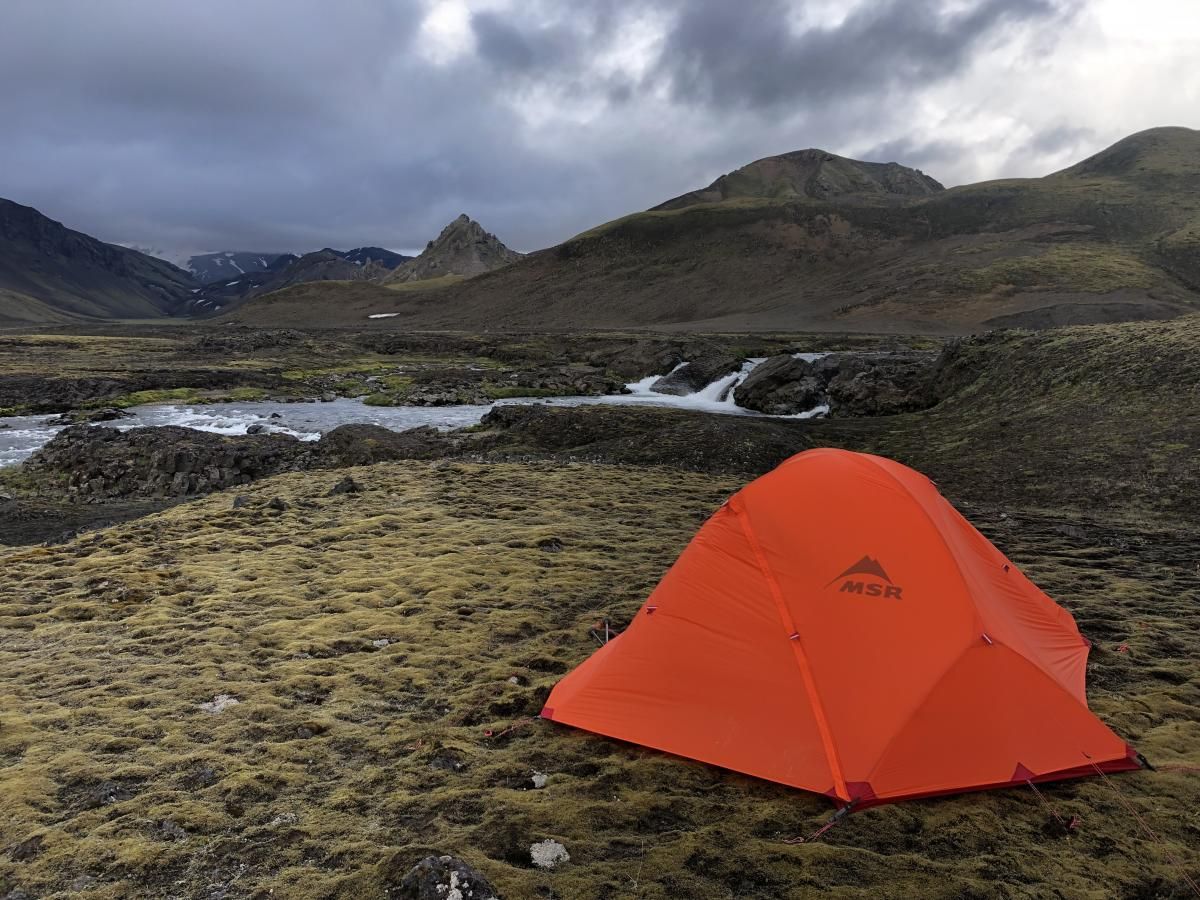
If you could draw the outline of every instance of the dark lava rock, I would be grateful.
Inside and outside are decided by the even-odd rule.
[[[525,370],[513,373],[506,380],[504,387],[514,390],[527,389],[540,395],[551,393],[561,395],[599,395],[622,392],[625,388],[625,382],[611,378],[601,371],[570,366],[556,366],[532,370]]]
[[[840,417],[889,415],[925,409],[937,402],[931,387],[936,370],[937,354],[924,352],[899,352],[874,354],[832,354],[817,361],[813,367],[819,376],[828,378],[827,394],[831,415]]]
[[[457,438],[427,425],[398,433],[377,425],[354,424],[340,426],[324,434],[311,451],[317,463],[323,466],[353,466],[400,459],[429,459],[447,455],[457,447]]]
[[[246,435],[255,435],[265,433],[267,432],[266,426],[260,423],[256,423],[247,427]]]
[[[933,352],[910,351],[875,353],[833,353],[809,363],[786,354],[775,356],[755,368],[734,391],[735,402],[748,409],[776,415],[790,415],[810,409],[823,402],[829,404],[832,416],[855,417],[888,415],[925,409],[937,402],[938,396],[933,387],[938,369],[938,357]]]
[[[640,340],[630,345],[623,345],[616,349],[607,349],[593,352],[587,360],[594,365],[603,367],[614,374],[629,381],[643,378],[651,374],[667,373],[685,359],[678,343],[655,340]]]
[[[267,503],[267,507],[270,509],[281,512],[285,511],[289,508],[289,504],[280,497],[274,497]]]
[[[15,862],[26,862],[36,857],[42,852],[44,836],[40,835],[36,835],[21,842],[10,848],[8,854],[11,860]]]
[[[734,401],[741,407],[772,415],[792,415],[809,410],[822,403],[824,383],[817,374],[812,363],[785,353],[772,357],[754,368],[742,383],[734,389]]]
[[[60,432],[26,462],[25,468],[32,476],[47,475],[54,480],[65,479],[68,494],[76,499],[95,500],[132,496],[159,498],[192,496],[249,482],[253,479],[295,468],[302,446],[293,436],[273,434],[244,437],[230,437],[174,426],[136,428],[124,432],[104,427],[72,426]]]
[[[250,499],[247,495],[239,494],[234,497],[232,504],[232,508],[236,509],[243,508],[249,505]]]
[[[448,382],[414,385],[404,396],[403,401],[407,405],[424,406],[471,405],[483,405],[491,401],[479,385]]]
[[[334,496],[346,494],[354,494],[360,492],[360,487],[356,481],[351,476],[347,475],[335,484],[328,492],[328,496]]]
[[[118,420],[124,418],[133,418],[132,414],[116,408],[109,407],[93,410],[81,410],[65,413],[47,421],[46,425],[57,426],[67,426],[77,424],[95,423]]]
[[[195,351],[221,357],[227,354],[251,351],[262,349],[287,347],[301,344],[307,339],[303,332],[286,329],[271,330],[227,325],[223,332],[206,334],[199,337],[194,344]]]
[[[168,369],[118,376],[60,376],[25,374],[0,375],[0,407],[25,407],[35,414],[70,412],[91,403],[140,391],[179,388],[218,389],[238,387],[278,388],[287,384],[278,373],[233,369]]]
[[[499,900],[497,893],[484,876],[472,868],[461,859],[447,855],[426,857],[410,870],[399,882],[386,884],[384,890],[385,896],[394,900],[448,900],[451,896],[463,900]]]
[[[539,458],[640,465],[664,465],[696,471],[762,474],[795,453],[814,445],[808,422],[719,415],[692,411],[602,405],[567,408],[532,405],[510,405],[493,408],[482,420],[488,430],[474,435],[473,449],[494,460]]]
[[[725,355],[713,355],[700,358],[687,363],[667,375],[662,376],[652,384],[651,388],[654,392],[681,396],[693,393],[702,389],[721,377],[736,372],[741,368],[744,361],[736,357]]]

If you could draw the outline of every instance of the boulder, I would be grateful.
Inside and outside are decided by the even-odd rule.
[[[346,475],[329,490],[327,496],[334,496],[358,493],[361,488],[352,476]]]
[[[397,882],[385,883],[384,895],[393,900],[499,900],[497,893],[484,876],[457,857],[444,855],[425,857]]]
[[[867,354],[833,354],[817,361],[813,366],[820,377],[828,377],[827,394],[831,416],[844,417],[893,415],[927,408],[936,402],[931,386],[936,367],[936,353],[906,352]]]
[[[76,424],[97,423],[118,420],[124,418],[133,418],[132,414],[116,408],[108,407],[94,410],[78,410],[65,413],[47,421],[46,425],[59,426],[68,426]]]
[[[593,352],[588,358],[588,362],[595,366],[604,368],[627,381],[633,381],[651,374],[667,373],[684,359],[679,343],[656,340],[639,340],[631,344],[621,346],[614,350],[610,348]]]
[[[824,383],[816,373],[813,364],[788,354],[780,354],[769,359],[754,368],[745,379],[734,391],[734,401],[738,406],[771,415],[792,415],[807,411],[822,403]]]
[[[723,376],[737,372],[743,364],[743,359],[728,355],[710,355],[686,363],[670,373],[659,378],[651,386],[651,390],[658,393],[682,396],[697,392]]]

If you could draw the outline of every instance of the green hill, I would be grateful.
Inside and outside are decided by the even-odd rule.
[[[373,313],[400,312],[391,324],[422,327],[563,328],[655,327],[700,330],[789,330],[963,332],[985,327],[1051,325],[1168,318],[1200,308],[1200,131],[1166,127],[1136,134],[1069,169],[1040,178],[999,180],[945,190],[924,174],[892,164],[861,163],[813,150],[758,161],[691,194],[605,224],[497,270],[411,298],[355,291],[355,321]],[[276,296],[272,312],[284,322],[315,315],[300,304],[319,302],[323,321],[340,321],[343,287],[330,286],[319,292]]]

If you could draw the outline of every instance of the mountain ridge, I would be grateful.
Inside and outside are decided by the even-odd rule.
[[[653,207],[651,211],[678,209],[701,203],[722,202],[738,198],[761,199],[801,199],[828,200],[834,197],[869,202],[885,202],[902,198],[927,196],[945,189],[941,184],[919,170],[906,167],[894,162],[882,163],[853,160],[814,147],[759,159],[717,179],[706,188],[690,192]]]
[[[47,309],[52,319],[154,318],[174,314],[184,307],[196,283],[190,274],[165,261],[130,248],[108,243],[72,229],[32,208],[0,197],[0,289],[25,300],[4,305],[0,315],[17,316],[23,322]]]
[[[386,327],[530,329],[610,329],[896,331],[955,334],[996,327],[1034,327],[1173,317],[1200,309],[1200,130],[1165,127],[1132,134],[1075,165],[1039,178],[1004,179],[938,190],[918,181],[918,196],[875,196],[878,191],[827,193],[794,190],[782,197],[776,183],[718,201],[703,198],[704,189],[596,227],[497,270],[400,299],[357,286],[320,301],[311,293],[275,297],[270,313],[248,310],[246,319],[295,321],[392,313]],[[303,308],[319,301],[320,312]]]

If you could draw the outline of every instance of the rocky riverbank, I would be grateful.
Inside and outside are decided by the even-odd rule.
[[[95,333],[77,333],[65,328],[53,334],[0,334],[0,414],[64,413],[166,400],[200,403],[228,399],[272,399],[291,400],[363,396],[380,405],[478,403],[518,395],[587,395],[619,392],[627,381],[664,373],[685,360],[766,356],[792,349],[877,350],[905,346],[893,338],[755,335],[681,336],[580,334],[495,336],[448,333],[408,334],[386,331],[335,331],[255,328],[224,325],[186,329],[181,326],[97,328]]]

